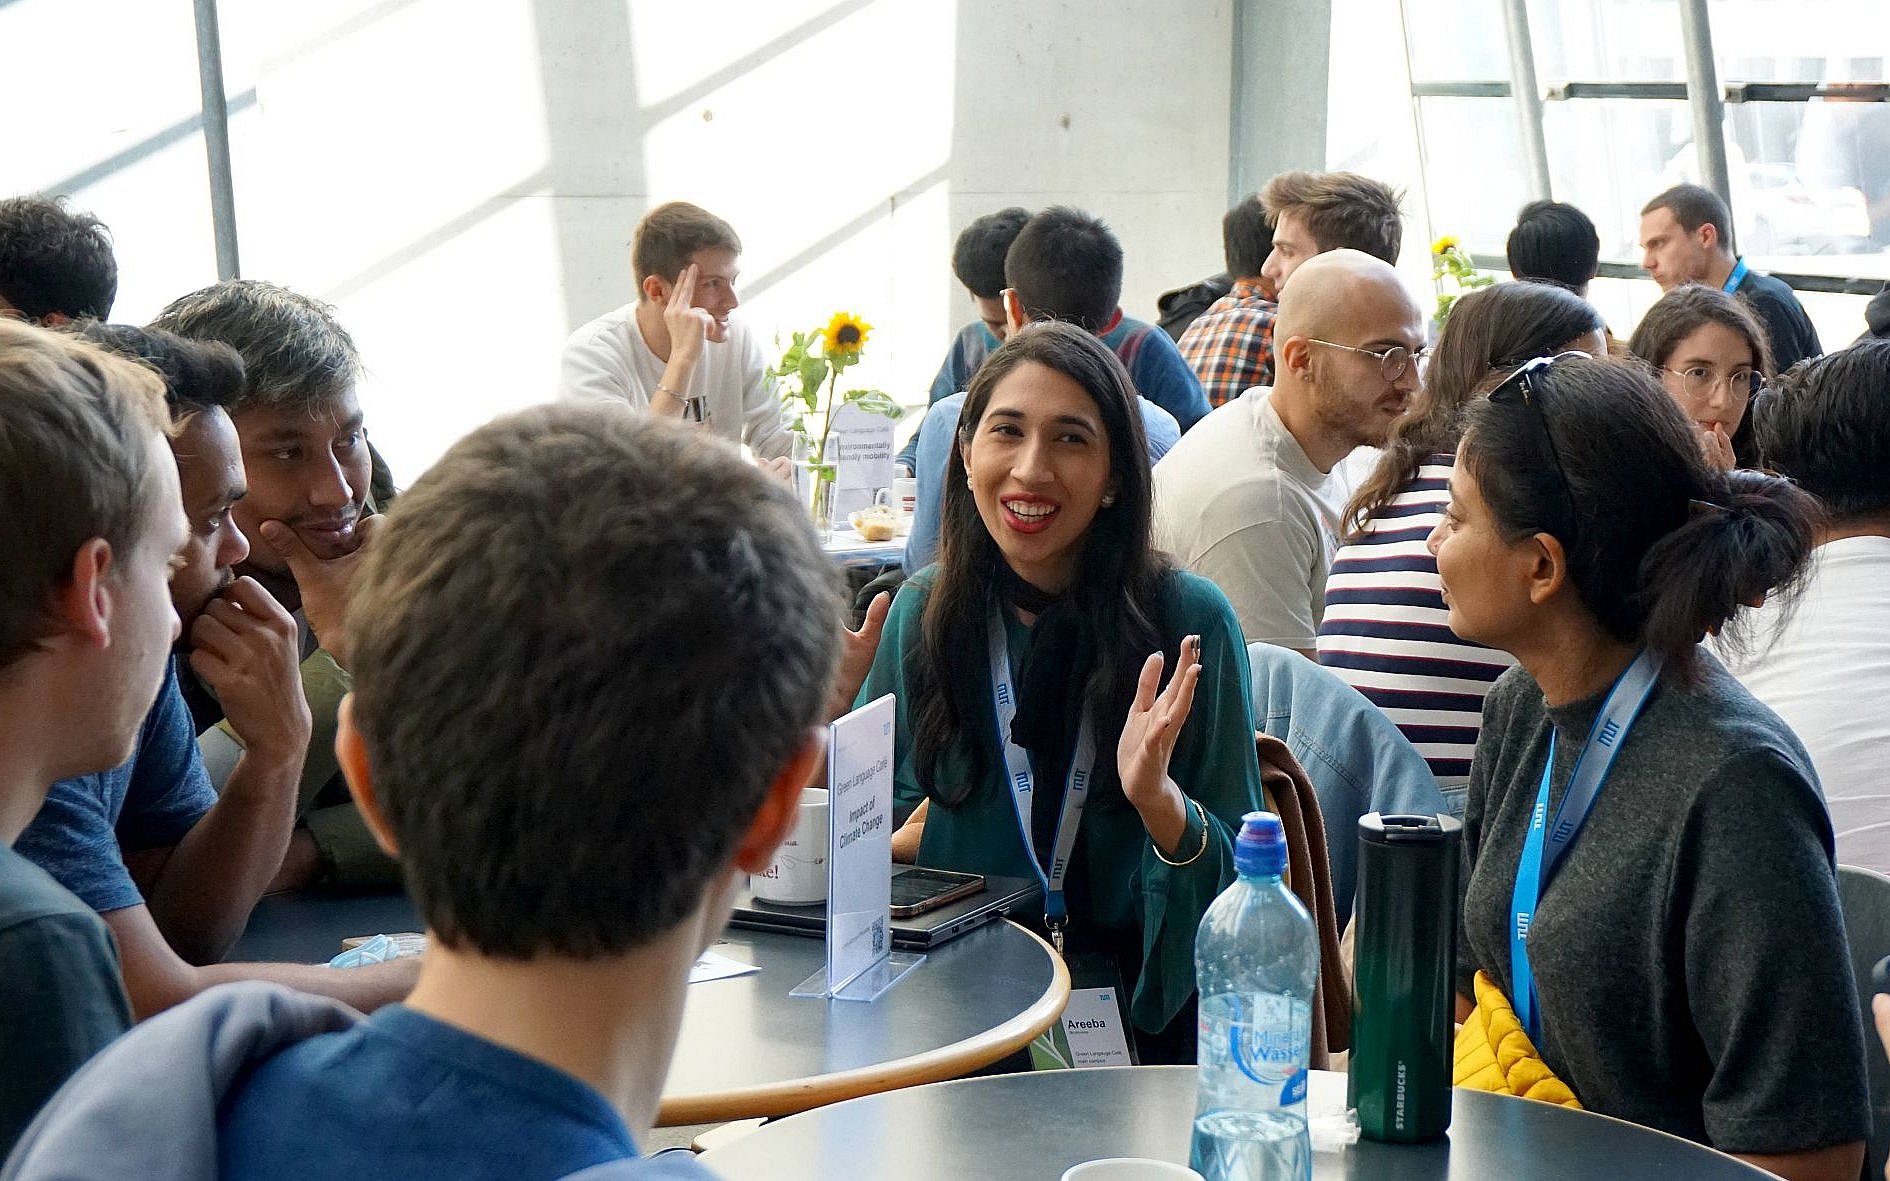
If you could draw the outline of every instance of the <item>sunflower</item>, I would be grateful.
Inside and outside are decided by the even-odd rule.
[[[1443,255],[1459,246],[1459,241],[1455,236],[1447,235],[1438,238],[1433,244],[1431,252],[1435,255]]]
[[[870,324],[848,312],[843,311],[836,313],[822,333],[824,352],[830,356],[842,354],[856,357],[862,349],[872,329]]]

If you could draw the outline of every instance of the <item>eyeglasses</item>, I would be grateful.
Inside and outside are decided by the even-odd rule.
[[[1492,404],[1507,405],[1519,403],[1533,411],[1533,418],[1538,423],[1556,471],[1565,506],[1568,532],[1564,549],[1573,550],[1579,533],[1579,515],[1572,488],[1548,423],[1541,390],[1538,384],[1541,375],[1556,363],[1569,359],[1593,360],[1589,354],[1577,351],[1567,351],[1552,356],[1534,358],[1524,363],[1494,388],[1487,398]]]
[[[1711,368],[1704,366],[1692,366],[1682,370],[1663,368],[1659,371],[1680,377],[1682,387],[1687,396],[1694,398],[1707,398],[1716,386],[1724,383],[1730,393],[1736,396],[1743,392],[1747,398],[1756,397],[1768,386],[1762,374],[1750,368],[1738,368],[1721,377],[1715,375]]]
[[[1309,343],[1377,358],[1381,375],[1386,382],[1397,382],[1415,362],[1418,374],[1421,379],[1433,350],[1424,348],[1414,352],[1402,346],[1395,346],[1382,350],[1372,350],[1345,345],[1309,337]]]

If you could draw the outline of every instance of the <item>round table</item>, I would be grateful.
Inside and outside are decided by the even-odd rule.
[[[823,965],[824,941],[799,935],[729,930],[713,949],[731,959],[760,965],[760,972],[691,985],[658,1120],[663,1126],[786,1114],[886,1090],[959,1077],[1020,1050],[1057,1019],[1069,994],[1068,970],[1041,939],[1008,921],[994,921],[927,952],[927,961],[874,1002],[793,998],[788,993]],[[333,957],[345,936],[420,930],[418,916],[404,895],[332,897],[282,894],[263,899],[231,958],[307,962]]]
[[[1078,1162],[1112,1156],[1141,1156],[1186,1163],[1194,1108],[1194,1067],[1126,1067],[993,1076],[922,1086],[842,1103],[771,1123],[698,1159],[725,1181],[824,1179],[927,1181],[975,1177],[985,1181],[1047,1181]],[[1722,1154],[1678,1138],[1613,1119],[1518,1098],[1459,1090],[1454,1094],[1453,1123],[1447,1139],[1424,1145],[1396,1146],[1361,1140],[1350,1148],[1314,1154],[1313,1178],[1485,1181],[1495,1178],[1630,1181],[1763,1181],[1771,1175]],[[1345,1075],[1315,1071],[1310,1104],[1316,1110],[1344,1105]]]

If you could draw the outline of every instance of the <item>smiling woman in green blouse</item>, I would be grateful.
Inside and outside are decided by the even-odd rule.
[[[926,806],[917,860],[927,866],[1038,879],[1048,886],[1043,925],[1075,964],[1101,965],[1120,980],[1142,1061],[1193,1061],[1194,932],[1204,908],[1234,877],[1230,845],[1243,813],[1262,806],[1244,646],[1233,611],[1214,584],[1175,567],[1150,545],[1151,478],[1133,391],[1118,359],[1090,333],[1052,322],[1020,331],[980,367],[968,393],[945,491],[940,558],[902,587],[859,700],[898,694],[896,794],[902,809]]]

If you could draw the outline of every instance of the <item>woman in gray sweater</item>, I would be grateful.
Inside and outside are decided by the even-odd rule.
[[[1783,480],[1708,467],[1680,408],[1640,368],[1570,354],[1530,362],[1470,410],[1443,521],[1431,535],[1452,630],[1518,658],[1488,696],[1467,794],[1460,992],[1470,997],[1472,974],[1482,971],[1510,998],[1544,1058],[1587,1108],[1707,1143],[1792,1179],[1856,1178],[1867,1128],[1862,1027],[1835,888],[1831,829],[1808,757],[1787,726],[1740,687],[1698,642],[1737,610],[1794,578],[1809,552],[1815,511],[1808,497]]]

